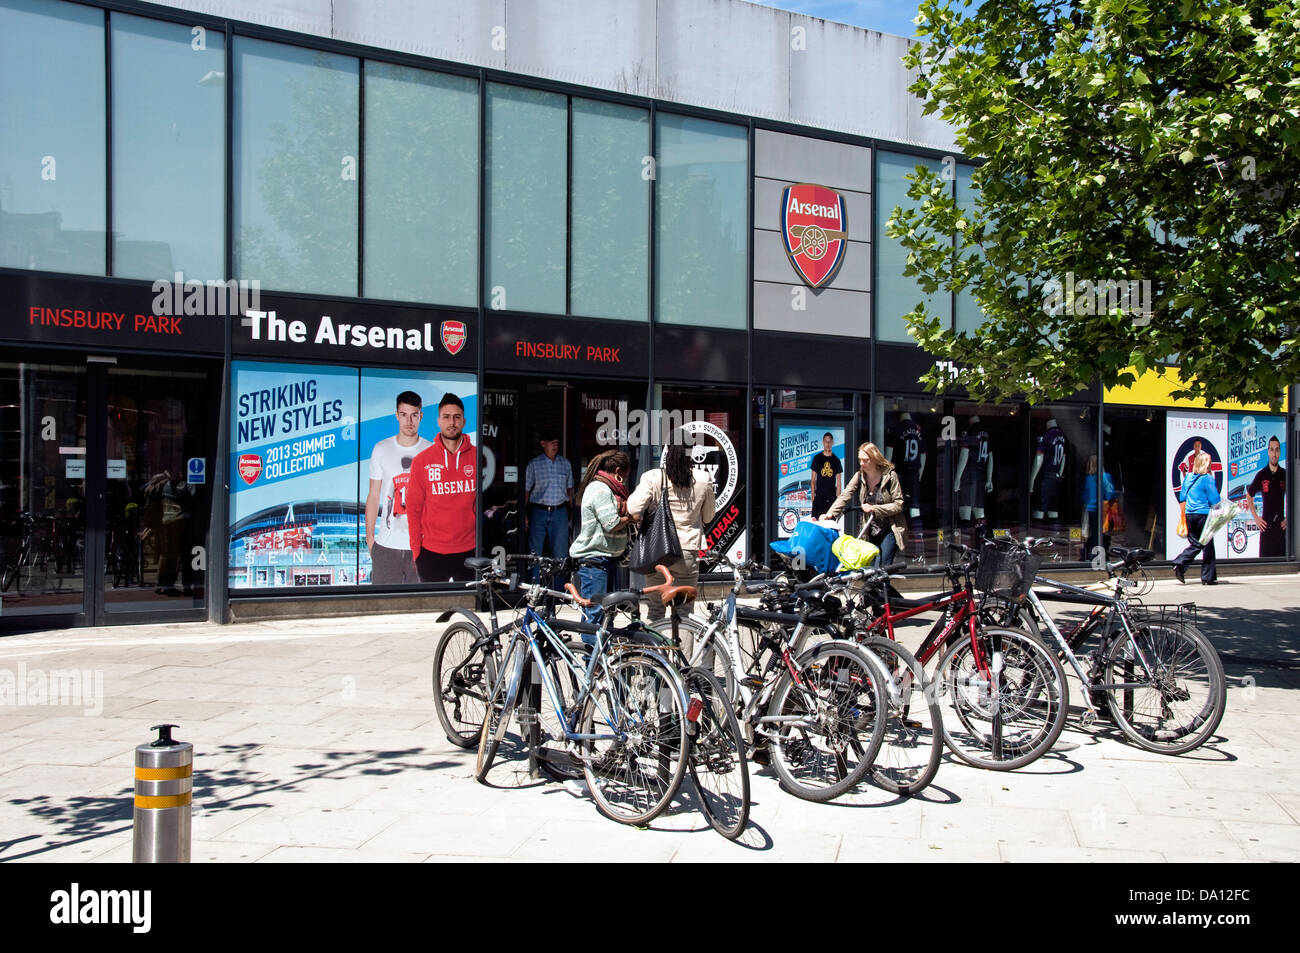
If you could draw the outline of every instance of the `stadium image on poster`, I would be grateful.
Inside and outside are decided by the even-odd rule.
[[[1204,451],[1210,455],[1210,472],[1221,495],[1226,491],[1226,467],[1228,444],[1228,414],[1199,411],[1170,411],[1166,415],[1166,486],[1170,487],[1166,500],[1166,558],[1173,559],[1187,546],[1187,539],[1175,533],[1181,518],[1179,492],[1186,475],[1191,474],[1196,453]],[[1222,558],[1228,551],[1228,535],[1226,527],[1215,536],[1216,556]]]
[[[362,369],[360,385],[360,424],[357,448],[360,458],[357,488],[361,519],[357,583],[381,585],[418,583],[413,567],[406,514],[406,493],[412,459],[438,437],[438,405],[444,394],[454,394],[464,403],[465,432],[477,446],[477,385],[474,376],[424,373],[406,370]],[[484,485],[490,483],[495,468],[491,451],[484,449],[482,468]]]
[[[794,531],[799,520],[823,514],[835,499],[837,486],[841,490],[852,476],[852,470],[845,467],[845,433],[843,427],[810,423],[779,425],[776,433],[775,472],[776,504],[776,538],[788,538]]]
[[[1286,556],[1287,500],[1287,448],[1286,417],[1275,414],[1229,414],[1227,496],[1241,507],[1241,511],[1227,526],[1228,544],[1226,554],[1231,559]]]
[[[229,586],[234,588],[355,584],[357,569],[357,369],[348,368],[235,361],[232,372]]]

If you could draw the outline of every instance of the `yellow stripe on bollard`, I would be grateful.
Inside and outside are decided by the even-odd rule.
[[[135,795],[134,806],[141,809],[160,809],[180,807],[191,804],[192,792],[187,792],[183,794],[166,796],[153,796]]]
[[[151,768],[136,766],[135,771],[135,780],[151,781],[174,780],[192,777],[192,763],[180,766],[165,768]]]

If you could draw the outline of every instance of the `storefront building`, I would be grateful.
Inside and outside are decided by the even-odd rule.
[[[1102,540],[1177,552],[1171,486],[1197,438],[1205,443],[1228,495],[1242,495],[1261,470],[1290,500],[1296,417],[1250,406],[1210,410],[1180,404],[1147,378],[1125,393],[1090,390],[1054,406],[976,405],[959,394],[928,395],[916,380],[936,363],[911,342],[900,317],[923,296],[883,227],[918,162],[945,173],[959,201],[968,195],[971,165],[952,151],[951,134],[907,97],[902,40],[739,2],[629,2],[604,9],[558,0],[410,4],[291,0],[267,4],[0,1],[0,628],[246,616],[275,601],[312,599],[335,606],[371,593],[398,607],[413,594],[464,586],[395,580],[381,552],[409,545],[408,492],[446,553],[524,551],[524,519],[545,490],[528,484],[529,465],[552,430],[577,482],[597,452],[622,447],[641,469],[654,465],[664,433],[684,426],[719,498],[709,543],[734,555],[758,554],[813,509],[815,479],[848,481],[861,441],[879,442],[904,476],[912,525],[907,558],[935,562],[945,541],[988,531],[1069,536],[1064,562],[1087,563]],[[1223,533],[1228,559],[1295,560],[1295,538],[1239,519]],[[1115,500],[1087,515],[1087,474],[1110,474]],[[937,301],[959,329],[980,323],[972,301]],[[458,408],[446,456],[416,460]]]

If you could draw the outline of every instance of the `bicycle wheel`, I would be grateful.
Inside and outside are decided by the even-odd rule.
[[[931,783],[938,772],[943,750],[942,717],[940,707],[922,666],[910,652],[891,639],[872,635],[863,641],[863,645],[884,663],[891,678],[886,684],[888,712],[883,741],[872,767],[871,782],[902,797],[915,795]]]
[[[688,712],[699,702],[700,709],[694,721],[688,724],[691,741],[690,772],[699,797],[701,810],[712,827],[725,838],[735,840],[743,831],[747,822],[750,805],[750,787],[744,740],[739,723],[723,686],[713,674],[701,668],[691,668],[683,674],[690,705]]]
[[[1182,754],[1203,744],[1218,727],[1226,705],[1226,681],[1219,656],[1206,636],[1192,626],[1149,624],[1136,629],[1136,646],[1125,636],[1116,639],[1109,648],[1103,677],[1110,710],[1119,729],[1136,744],[1150,751],[1168,754]]]
[[[433,693],[437,715],[449,741],[462,748],[475,748],[481,735],[486,697],[494,682],[495,668],[493,653],[497,647],[495,642],[491,648],[477,645],[484,632],[468,622],[457,622],[446,629],[439,641],[435,654],[432,673]]]
[[[760,730],[769,736],[771,761],[783,788],[796,796],[813,801],[828,801],[851,789],[866,775],[881,745],[885,729],[885,694],[877,665],[869,661],[859,649],[845,642],[824,642],[810,648],[796,661],[797,680],[784,670],[775,689],[766,717],[760,720]]]
[[[581,734],[599,736],[581,741],[582,767],[593,798],[600,813],[623,824],[644,825],[665,809],[681,786],[689,756],[683,689],[679,677],[663,660],[650,652],[627,650],[607,658],[598,668],[592,692],[585,702],[581,722]]]
[[[1009,771],[1031,763],[1051,748],[1062,730],[1068,710],[1068,691],[1060,662],[1040,640],[1017,628],[983,627],[977,631],[978,652],[967,637],[960,637],[947,649],[936,670],[935,681],[940,703],[944,741],[956,756],[974,766]]]
[[[486,705],[478,749],[475,775],[477,780],[484,781],[495,759],[500,743],[506,732],[518,697],[524,665],[528,650],[524,643],[516,640],[503,661],[500,675],[496,678]]]
[[[984,625],[1006,628],[1015,628],[1022,629],[1034,637],[1040,637],[1039,626],[1032,606],[1027,602],[1017,603],[994,596],[987,596],[979,611],[979,622]]]

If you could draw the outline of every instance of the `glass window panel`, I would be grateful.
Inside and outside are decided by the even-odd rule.
[[[955,314],[956,330],[972,332],[983,323],[984,315],[973,294],[967,289],[956,295],[955,306]],[[974,167],[959,164],[956,173],[956,197],[959,209],[967,214],[974,208],[977,192],[971,187],[971,175]],[[978,257],[983,257],[981,251]]]
[[[85,569],[86,434],[87,391],[85,367],[0,362],[0,594],[5,615],[75,610],[81,608]]]
[[[226,78],[223,34],[210,29],[196,35],[191,27],[116,13],[111,17],[113,74],[113,190],[113,273],[123,277],[172,280],[175,271],[198,280],[223,279],[225,271],[225,172],[224,155]]]
[[[258,281],[266,289],[352,296],[357,293],[358,159],[359,68],[357,59],[240,37],[234,47],[234,147],[235,277]]]
[[[96,8],[45,0],[0,0],[0,161],[0,266],[103,275],[106,268],[106,207],[104,12]]]
[[[742,329],[747,326],[748,146],[747,130],[743,127],[662,113],[657,115],[657,145],[656,288],[658,322]]]
[[[1031,533],[1066,538],[1071,541],[1067,552],[1057,548],[1051,552],[1066,560],[1088,560],[1093,546],[1098,545],[1097,537],[1099,508],[1089,511],[1087,486],[1089,470],[1096,474],[1097,412],[1095,408],[1072,405],[1046,405],[1032,408],[1030,415]]]
[[[886,236],[885,226],[895,207],[917,207],[917,203],[907,197],[908,183],[905,178],[920,164],[937,173],[943,172],[940,161],[885,152],[877,150],[875,219],[877,243],[876,308],[876,337],[886,341],[911,342],[903,316],[924,300],[928,313],[939,315],[944,322],[951,321],[951,295],[942,291],[926,297],[915,278],[903,276],[908,253],[899,242]]]
[[[487,138],[488,259],[485,304],[496,310],[566,313],[566,264],[567,100],[563,95],[496,84],[488,85]]]
[[[477,289],[479,108],[478,83],[473,79],[368,61],[365,74],[365,217],[364,294],[369,297],[473,307]]]
[[[1166,458],[1166,412],[1160,409],[1140,408],[1118,408],[1107,405],[1104,410],[1104,438],[1102,455],[1104,471],[1110,475],[1121,514],[1120,524],[1112,528],[1111,544],[1152,549],[1159,559],[1166,556],[1166,513],[1171,491],[1170,463]]]
[[[649,182],[649,116],[646,110],[574,98],[572,106],[573,117],[571,291],[571,309],[573,314],[646,321],[648,312]]]

